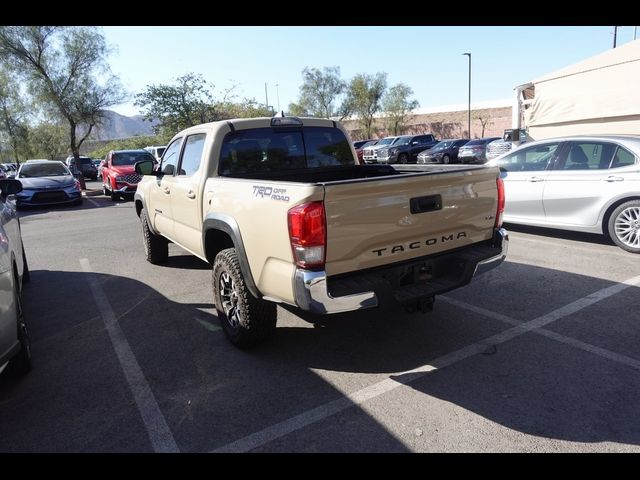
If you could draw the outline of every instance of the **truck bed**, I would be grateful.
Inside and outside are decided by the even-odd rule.
[[[326,167],[321,168],[267,172],[263,171],[239,175],[227,175],[227,177],[271,181],[282,181],[299,183],[324,184],[336,182],[343,182],[399,175],[412,175],[424,173],[438,174],[459,171],[473,170],[486,167],[479,165],[405,165],[362,165]]]

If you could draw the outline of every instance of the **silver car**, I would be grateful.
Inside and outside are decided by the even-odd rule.
[[[22,285],[29,280],[29,272],[22,242],[20,225],[11,195],[20,192],[22,187],[19,181],[11,179],[2,179],[0,183],[0,332],[0,373],[9,365],[17,375],[25,373],[31,368],[31,344],[21,304],[21,298]]]
[[[609,235],[613,242],[626,251],[640,254],[640,137],[636,136],[578,136],[557,138],[528,143],[487,163],[501,167],[505,187],[506,201],[504,221],[509,223],[548,227]]]

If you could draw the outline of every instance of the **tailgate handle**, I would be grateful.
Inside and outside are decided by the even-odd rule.
[[[442,202],[441,195],[430,195],[432,196],[418,197],[410,199],[410,210],[412,214],[423,213],[434,211],[442,209]]]

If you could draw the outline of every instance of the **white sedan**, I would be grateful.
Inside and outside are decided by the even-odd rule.
[[[616,136],[615,135],[565,137],[531,142],[487,163],[500,167],[505,186],[506,201],[504,221],[508,223],[547,227],[608,235],[620,248],[633,253],[640,253],[640,136]]]

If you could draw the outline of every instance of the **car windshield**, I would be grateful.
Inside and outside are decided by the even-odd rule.
[[[349,143],[340,129],[329,127],[307,127],[303,129],[278,129],[266,128],[242,130],[227,134],[223,142],[219,169],[220,175],[237,175],[255,172],[271,172],[332,166],[351,166],[355,164]]]
[[[398,137],[392,141],[391,144],[395,146],[404,145],[408,144],[411,137]]]
[[[433,147],[433,150],[436,151],[445,149],[449,147],[450,147],[453,142],[454,141],[441,141]]]
[[[388,137],[379,141],[377,145],[387,145],[392,143],[398,137]]]
[[[64,165],[56,162],[49,163],[23,164],[17,177],[20,178],[45,177],[52,176],[61,176],[70,175],[70,173]]]
[[[121,152],[117,153],[114,153],[112,157],[112,164],[115,166],[122,166],[133,165],[138,162],[145,161],[153,161],[155,164],[155,159],[150,153],[146,152]]]

